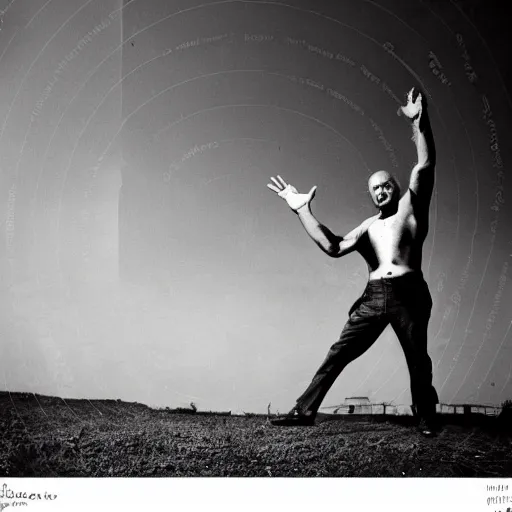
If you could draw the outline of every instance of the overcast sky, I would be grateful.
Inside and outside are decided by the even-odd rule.
[[[117,398],[160,406],[195,404],[202,409],[262,411],[289,409],[307,385],[344,326],[350,306],[361,294],[369,272],[357,253],[335,261],[315,247],[288,206],[266,187],[270,176],[279,174],[304,192],[318,185],[313,211],[333,232],[343,235],[375,212],[366,188],[368,174],[382,168],[396,174],[405,190],[416,157],[410,126],[396,111],[413,85],[426,90],[438,154],[436,189],[430,211],[430,232],[424,247],[423,270],[434,300],[428,346],[434,365],[434,383],[443,402],[499,403],[512,395],[512,347],[510,202],[506,201],[511,150],[505,138],[511,127],[511,103],[496,63],[503,62],[486,33],[485,18],[497,15],[474,1],[466,14],[454,2],[307,2],[211,1],[116,0],[18,0],[5,11],[0,37],[0,145],[5,232],[2,254],[1,388],[70,397]],[[398,340],[389,327],[372,348],[343,372],[322,405],[335,405],[350,395],[409,405],[408,373]],[[479,35],[470,19],[483,24]]]

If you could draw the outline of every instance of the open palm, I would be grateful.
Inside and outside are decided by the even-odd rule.
[[[273,184],[267,184],[267,187],[275,192],[286,201],[289,207],[294,211],[298,210],[311,202],[315,195],[317,186],[314,186],[308,194],[299,193],[295,187],[286,183],[278,174],[277,178],[271,177]]]
[[[420,116],[425,104],[423,96],[418,89],[412,88],[409,92],[407,96],[407,105],[400,107],[399,112],[403,113],[407,117],[412,120]]]

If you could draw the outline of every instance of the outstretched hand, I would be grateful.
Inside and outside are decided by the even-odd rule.
[[[420,117],[424,108],[426,108],[426,103],[423,96],[417,88],[413,87],[409,92],[407,96],[407,105],[399,108],[398,113],[399,115],[403,114],[404,115],[411,120],[414,120]]]
[[[277,178],[271,177],[273,184],[267,184],[267,187],[277,193],[279,197],[283,198],[291,209],[296,212],[303,206],[310,204],[315,195],[317,186],[315,186],[306,194],[299,193],[296,188],[289,184],[287,184],[278,174]]]

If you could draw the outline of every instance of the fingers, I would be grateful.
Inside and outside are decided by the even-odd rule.
[[[280,177],[282,176],[277,175],[279,176],[277,176],[280,181],[285,188],[287,185],[287,183]]]
[[[415,103],[419,99],[417,98],[421,98],[421,93],[419,89],[413,86],[407,94],[407,103]]]
[[[416,102],[419,106],[420,111],[423,112],[427,110],[427,104],[426,97],[421,93],[419,93],[417,98],[416,101]]]
[[[273,177],[271,177],[271,180],[276,184],[280,191],[284,189],[286,187],[282,185],[278,180]]]
[[[273,191],[281,195],[282,194],[293,193],[297,194],[299,193],[295,187],[285,182],[282,177],[278,175],[277,178],[271,177],[272,183],[267,184],[267,187]],[[317,187],[312,187],[315,189]],[[314,191],[313,194],[314,196]]]
[[[422,105],[422,107],[425,103],[425,99],[421,91],[421,90],[416,87],[413,87],[410,91],[408,95],[408,98],[410,102],[415,104],[418,103]]]
[[[277,179],[273,177],[269,178],[273,181],[274,184],[267,184],[267,187],[276,192],[279,193],[281,192],[289,186],[283,179],[282,177],[278,175]]]

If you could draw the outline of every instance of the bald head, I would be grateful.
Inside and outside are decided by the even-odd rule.
[[[387,171],[383,170],[379,170],[371,175],[368,180],[368,185],[371,196],[374,203],[377,208],[388,207],[394,203],[398,202],[400,195],[400,188],[396,178]]]
[[[387,171],[385,170],[380,170],[375,172],[369,177],[368,182],[369,187],[378,182],[390,180],[397,185],[395,177],[392,175]]]

